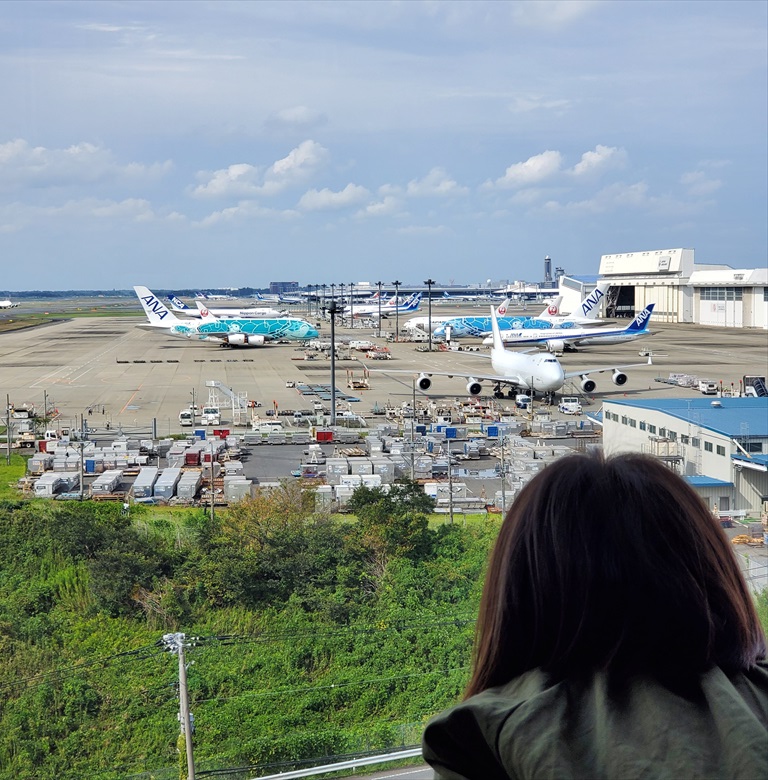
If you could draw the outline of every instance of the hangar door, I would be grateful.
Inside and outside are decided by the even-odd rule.
[[[743,321],[743,287],[712,287],[710,288],[701,288],[699,308],[699,322],[704,325],[728,327],[742,327]]]
[[[613,286],[608,290],[605,310],[607,318],[633,318],[635,315],[635,286]]]

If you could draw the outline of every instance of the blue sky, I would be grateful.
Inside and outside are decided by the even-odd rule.
[[[695,248],[697,262],[761,268],[768,257],[767,73],[768,3],[756,0],[656,1],[400,2],[227,2],[6,2],[0,8],[0,248],[2,289],[126,288],[138,283],[161,288],[264,286],[272,279],[316,283],[436,279],[443,284],[542,278],[544,255],[573,274],[596,274],[600,254],[678,247]]]

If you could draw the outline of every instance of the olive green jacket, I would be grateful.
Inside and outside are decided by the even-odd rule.
[[[768,665],[762,663],[750,672],[728,675],[716,667],[700,677],[700,685],[682,695],[649,678],[633,679],[621,686],[620,696],[609,690],[605,674],[597,673],[586,681],[549,683],[541,670],[531,670],[503,686],[489,689],[438,715],[429,722],[423,736],[423,757],[435,769],[435,777],[447,780],[631,780],[701,780],[705,779],[768,780]]]

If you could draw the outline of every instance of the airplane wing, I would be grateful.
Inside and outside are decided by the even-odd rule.
[[[564,371],[564,378],[568,379],[573,377],[586,375],[592,373],[599,373],[619,371],[626,369],[648,365],[653,365],[652,360],[652,355],[648,355],[648,362],[619,365],[579,369],[567,371]]]

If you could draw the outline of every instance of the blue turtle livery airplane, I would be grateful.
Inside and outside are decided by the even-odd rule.
[[[570,315],[560,315],[558,305],[548,306],[538,317],[502,315],[498,322],[500,329],[504,331],[510,330],[529,329],[574,328],[585,323],[596,323],[598,304],[609,286],[608,282],[600,282],[592,293],[584,298],[579,305],[577,312]],[[433,330],[433,336],[446,338],[481,337],[491,334],[491,319],[486,316],[465,316],[448,319]]]
[[[655,305],[649,303],[632,321],[626,328],[566,328],[502,330],[501,335],[503,343],[521,346],[536,345],[558,354],[567,351],[576,351],[578,347],[588,346],[613,345],[636,340],[651,335],[648,325]],[[493,335],[483,339],[483,344],[493,344]]]
[[[513,397],[520,389],[546,394],[560,390],[567,379],[579,377],[581,389],[587,394],[596,390],[596,383],[589,374],[610,372],[613,383],[622,387],[628,379],[624,369],[652,363],[650,355],[648,362],[606,367],[585,368],[566,371],[556,357],[547,353],[509,350],[504,347],[501,337],[496,314],[491,306],[491,319],[493,344],[490,354],[468,353],[479,358],[490,357],[492,373],[424,370],[415,379],[415,387],[424,392],[431,388],[433,376],[458,377],[467,378],[466,390],[469,395],[475,396],[481,394],[483,389],[482,381],[488,381],[494,385],[493,393],[497,397],[503,397],[502,386],[509,386],[508,396]],[[381,369],[382,373],[412,374],[415,372]]]
[[[251,347],[262,346],[270,341],[285,340],[306,340],[318,337],[318,332],[310,323],[303,319],[291,317],[267,318],[215,318],[201,303],[201,319],[180,319],[158,298],[145,286],[135,286],[134,288],[149,322],[138,327],[160,329],[170,335],[192,340],[209,341],[225,346],[243,346]]]

